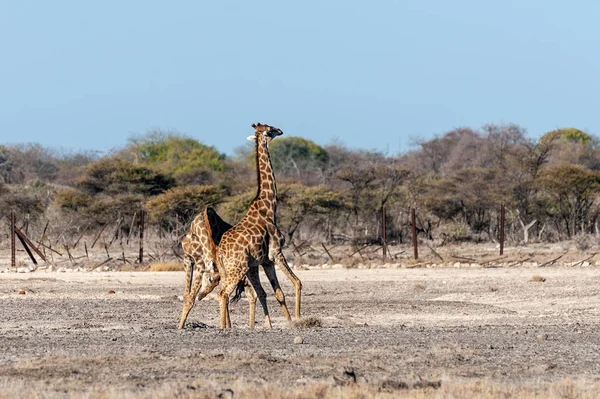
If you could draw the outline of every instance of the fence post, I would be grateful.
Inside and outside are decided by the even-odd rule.
[[[413,206],[411,210],[411,216],[412,232],[412,236],[414,251],[414,259],[418,259],[418,246],[417,239],[416,224],[415,207]]]
[[[144,230],[145,214],[144,210],[140,210],[140,215],[139,230],[140,228],[139,237],[139,254],[138,263],[142,265],[143,259],[143,250]]]
[[[15,236],[15,216],[14,211],[11,211],[11,217],[10,215],[11,225],[11,231],[10,233],[11,237],[11,267],[16,267],[16,257]]]
[[[384,204],[382,207],[382,238],[383,258],[383,263],[386,263],[387,248],[386,233],[386,208]]]
[[[504,244],[505,236],[504,232],[505,216],[505,207],[504,203],[501,204],[500,225],[500,255],[503,255],[504,249]]]

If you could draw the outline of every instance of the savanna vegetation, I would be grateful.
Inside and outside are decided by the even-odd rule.
[[[496,241],[498,234],[500,204],[504,203],[507,211],[507,238],[514,243],[571,239],[583,235],[599,235],[598,218],[600,214],[600,143],[595,136],[574,128],[561,129],[545,133],[536,139],[529,138],[522,127],[514,125],[486,125],[479,129],[458,128],[431,139],[417,142],[411,151],[396,156],[375,151],[350,149],[339,143],[320,146],[305,138],[284,136],[273,141],[270,150],[278,182],[279,224],[289,242],[323,242],[372,243],[381,241],[382,209],[385,205],[388,242],[405,242],[410,236],[409,209],[416,206],[418,231],[422,239],[436,240],[440,244],[461,241]],[[123,235],[129,234],[129,220],[143,209],[148,216],[148,222],[168,232],[180,227],[183,232],[196,213],[208,205],[214,207],[225,220],[235,223],[243,216],[256,191],[256,174],[251,143],[239,148],[234,156],[227,156],[195,139],[178,133],[152,132],[144,136],[132,138],[125,147],[104,155],[89,153],[62,153],[37,145],[0,145],[0,215],[5,219],[10,211],[15,211],[21,223],[41,229],[49,221],[50,227],[63,232],[96,231],[105,225],[117,223]]]

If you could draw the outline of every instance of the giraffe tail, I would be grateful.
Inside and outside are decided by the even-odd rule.
[[[244,293],[245,289],[245,280],[241,280],[236,287],[235,293],[234,294],[230,301],[230,303],[234,303],[238,302],[241,298],[242,293]]]

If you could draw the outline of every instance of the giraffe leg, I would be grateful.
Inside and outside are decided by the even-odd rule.
[[[273,261],[277,267],[281,270],[292,283],[294,285],[295,293],[295,318],[300,318],[301,302],[301,294],[302,284],[300,280],[293,272],[290,268],[282,252],[282,247],[285,241],[284,237],[274,223],[269,223],[267,226],[271,242],[269,248],[269,259]]]
[[[251,285],[251,288],[255,291],[255,295],[257,295],[263,309],[265,316],[265,326],[268,328],[272,328],[271,322],[269,314],[268,309],[266,298],[266,294],[260,283],[258,271],[258,266],[251,267],[246,274]]]
[[[183,307],[179,325],[178,328],[181,329],[184,325],[188,315],[194,305],[195,297],[195,292],[193,289],[192,281],[194,273],[194,271],[198,266],[195,258],[188,254],[184,254],[184,266],[186,277],[184,291],[184,296]],[[194,285],[202,279],[202,275],[201,270],[196,270],[196,278],[194,281]]]
[[[223,282],[222,286],[218,293],[218,296],[220,308],[220,328],[231,328],[231,324],[229,310],[229,298],[231,294],[236,288],[238,284],[232,284],[230,278],[229,282]]]
[[[256,291],[253,289],[251,285],[247,284],[244,288],[248,301],[249,305],[249,316],[248,327],[252,329],[255,327],[255,315],[256,309],[257,295]]]
[[[201,300],[218,286],[220,279],[220,275],[217,273],[212,273],[201,271],[195,280],[188,300],[184,300],[184,306],[180,320],[179,329],[183,328],[186,319],[196,300],[200,301]]]
[[[286,276],[292,283],[294,285],[295,293],[295,317],[296,319],[300,318],[301,302],[301,294],[302,284],[300,280],[293,272],[288,265],[286,260],[281,251],[277,251],[275,255],[275,263],[277,266]]]
[[[276,274],[274,262],[268,260],[262,263],[263,269],[274,291],[276,299],[279,303],[285,316],[288,321],[291,321],[291,317],[285,301],[285,296],[281,288]]]
[[[191,287],[193,275],[193,270],[195,263],[194,258],[188,254],[184,254],[184,264],[185,276],[184,297],[188,295],[189,295]]]

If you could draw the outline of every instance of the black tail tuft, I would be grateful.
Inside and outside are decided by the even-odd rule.
[[[245,281],[243,280],[239,282],[237,286],[233,297],[231,298],[230,303],[234,303],[238,302],[241,298],[242,293],[244,293],[245,283]]]

